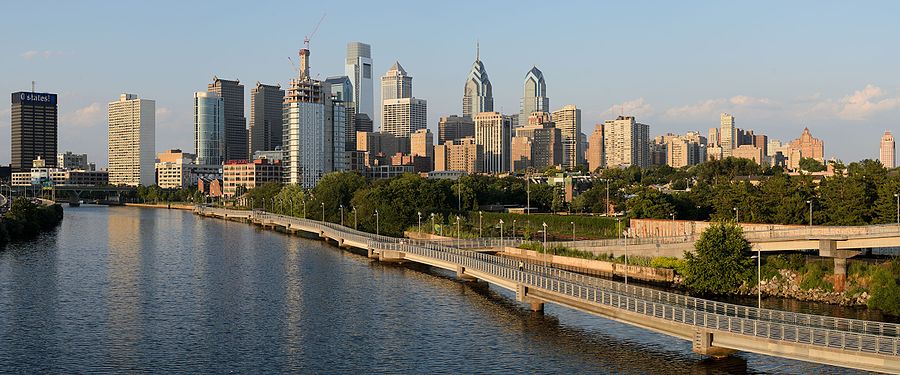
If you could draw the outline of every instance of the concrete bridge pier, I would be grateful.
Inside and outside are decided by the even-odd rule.
[[[834,258],[834,291],[841,292],[845,291],[847,267],[847,259],[859,254],[859,250],[837,250],[837,240],[828,240],[824,239],[819,241],[819,255],[823,257],[830,257]]]
[[[368,248],[367,251],[367,257],[371,259],[378,259],[379,257],[379,255],[375,252],[374,248]]]
[[[692,349],[695,353],[716,358],[724,358],[729,356],[736,352],[735,350],[713,346],[713,334],[710,332],[702,330],[698,330],[694,332],[694,337],[692,345]]]
[[[456,273],[458,278],[465,281],[477,281],[477,278],[473,276],[465,274],[465,267],[461,266],[457,266],[456,269]]]
[[[524,302],[530,304],[530,310],[534,312],[543,313],[544,311],[544,301],[530,296],[528,296],[528,287],[521,284],[516,284],[516,300],[520,302]]]

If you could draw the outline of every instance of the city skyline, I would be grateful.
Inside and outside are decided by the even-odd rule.
[[[825,157],[850,161],[879,158],[876,141],[885,130],[893,130],[900,117],[900,78],[892,72],[898,54],[867,41],[872,35],[896,35],[899,29],[885,18],[897,4],[883,3],[875,13],[836,4],[820,4],[815,15],[805,14],[804,3],[778,4],[776,18],[767,7],[692,3],[676,5],[660,4],[649,10],[635,6],[604,4],[572,5],[580,11],[547,8],[549,15],[566,13],[575,18],[533,31],[513,32],[482,23],[463,34],[447,34],[430,28],[437,16],[421,15],[403,27],[421,30],[413,36],[399,33],[400,25],[380,25],[381,6],[362,4],[346,9],[327,5],[303,4],[305,17],[296,35],[279,35],[251,44],[240,42],[250,37],[243,29],[230,31],[202,47],[172,36],[192,27],[191,18],[203,14],[203,4],[160,4],[117,5],[108,11],[135,10],[152,15],[162,12],[173,21],[169,29],[142,20],[91,22],[91,17],[104,17],[102,12],[84,12],[87,23],[66,20],[67,9],[78,5],[62,3],[47,11],[47,21],[72,28],[72,33],[54,34],[33,28],[26,34],[4,36],[3,75],[0,84],[7,92],[30,91],[31,79],[36,81],[36,91],[59,94],[59,150],[86,154],[100,167],[107,166],[105,105],[126,91],[157,101],[157,152],[173,147],[193,151],[192,94],[208,84],[211,76],[240,80],[250,86],[257,81],[285,87],[295,73],[286,57],[294,56],[322,13],[328,14],[310,44],[316,59],[311,74],[319,79],[344,74],[347,43],[358,41],[372,45],[373,72],[378,76],[397,60],[416,75],[416,96],[429,99],[428,128],[437,135],[438,118],[461,114],[460,93],[472,64],[476,41],[493,87],[494,109],[506,115],[518,114],[522,95],[522,77],[535,65],[544,73],[553,101],[550,112],[572,103],[583,111],[582,132],[588,136],[594,125],[623,114],[651,126],[651,135],[705,130],[718,125],[719,112],[729,112],[740,119],[739,126],[787,143],[807,127],[828,145]],[[602,19],[611,26],[633,23],[652,29],[625,32],[595,31],[586,15],[594,11],[598,14],[635,14],[640,11],[642,18],[608,16]],[[141,42],[113,54],[100,37],[128,25]],[[271,17],[302,5],[273,5],[227,13],[250,17]],[[32,5],[10,4],[3,20],[14,28],[23,26]],[[517,3],[489,4],[490,8],[524,15],[528,10]],[[10,108],[0,108],[0,132],[9,137]],[[436,4],[443,16],[462,14],[455,6]],[[766,31],[753,26],[754,17],[766,13]],[[616,51],[628,51],[630,59],[602,58]],[[599,53],[573,47],[594,42],[601,48]],[[245,88],[244,114],[249,113],[249,88]],[[9,164],[10,154],[0,152],[0,163]],[[721,32],[709,33],[704,28],[726,26]],[[224,4],[225,9],[244,10],[239,4]],[[526,52],[542,46],[552,53]],[[174,60],[166,51],[180,56]]]

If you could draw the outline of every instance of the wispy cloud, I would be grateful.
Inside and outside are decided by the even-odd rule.
[[[32,60],[36,58],[42,58],[47,59],[56,56],[60,56],[64,54],[60,51],[45,50],[43,51],[34,50],[30,50],[25,52],[20,55],[23,59]]]
[[[853,93],[836,100],[830,99],[820,100],[816,102],[806,111],[807,115],[819,117],[837,117],[841,119],[855,121],[864,120],[878,113],[892,110],[900,108],[900,96],[890,96],[881,88],[872,84],[867,84],[864,88],[857,90]]]
[[[600,114],[602,118],[613,117],[621,115],[640,117],[647,117],[651,116],[655,113],[654,108],[642,97],[636,99],[613,105]]]
[[[667,119],[678,120],[684,120],[707,119],[722,112],[731,112],[761,110],[769,111],[778,108],[779,104],[772,100],[767,98],[759,98],[743,95],[739,95],[729,98],[720,98],[704,100],[693,104],[677,107],[669,108],[663,113],[663,117]]]
[[[105,106],[97,102],[94,102],[87,106],[78,109],[73,112],[65,114],[61,117],[61,124],[64,126],[70,126],[78,128],[91,128],[103,124],[105,120]]]

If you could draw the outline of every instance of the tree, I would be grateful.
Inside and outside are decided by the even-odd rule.
[[[666,195],[651,187],[639,187],[634,196],[626,201],[626,206],[628,210],[628,216],[634,218],[648,218],[663,219],[670,218],[670,214],[675,213],[675,207],[670,201],[672,196]]]
[[[815,159],[802,157],[800,161],[799,160],[799,165],[800,169],[809,172],[820,172],[826,169],[822,163]]]
[[[686,269],[685,285],[692,291],[702,293],[730,293],[735,291],[746,281],[753,278],[753,261],[750,257],[750,245],[743,236],[741,227],[732,222],[718,222],[707,228],[696,243],[694,252],[686,251],[684,255],[687,264]]]
[[[837,174],[823,181],[819,187],[820,198],[822,209],[820,214],[816,216],[824,225],[865,225],[868,211],[865,193],[865,186],[860,179]]]

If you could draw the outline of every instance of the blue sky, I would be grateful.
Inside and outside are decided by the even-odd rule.
[[[256,81],[286,84],[296,73],[286,57],[295,55],[323,13],[327,15],[311,44],[311,71],[322,78],[343,73],[346,42],[363,41],[373,45],[374,70],[380,77],[396,59],[413,76],[414,96],[428,100],[429,128],[436,129],[439,116],[460,113],[464,80],[474,58],[476,40],[480,41],[482,59],[493,83],[496,111],[518,113],[524,75],[535,64],[545,74],[552,109],[575,103],[583,110],[583,131],[589,134],[595,124],[623,112],[651,125],[651,135],[717,127],[720,111],[733,112],[739,126],[786,141],[797,137],[805,126],[825,141],[825,155],[847,161],[878,157],[878,139],[884,130],[900,131],[900,22],[900,2],[765,1],[745,2],[658,1],[608,2],[582,1],[345,1],[337,2],[294,1],[290,2],[170,1],[135,2],[79,1],[8,2],[0,15],[0,92],[27,90],[35,79],[38,90],[60,94],[60,149],[87,154],[101,166],[106,165],[106,103],[129,91],[157,101],[157,151],[170,148],[192,149],[192,92],[205,89],[212,77],[237,78],[245,83],[249,118],[249,89]],[[0,107],[0,164],[9,162],[9,104]]]

